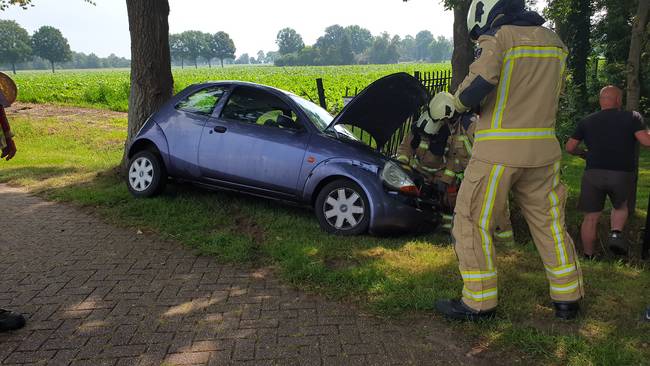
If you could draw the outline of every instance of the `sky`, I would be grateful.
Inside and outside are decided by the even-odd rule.
[[[439,0],[353,0],[236,0],[232,1],[200,0],[170,0],[170,33],[179,33],[186,30],[196,30],[212,33],[223,31],[229,33],[237,48],[237,56],[245,52],[253,56],[261,49],[265,52],[278,49],[275,43],[277,32],[284,27],[292,27],[300,33],[307,45],[312,45],[328,25],[338,24],[344,26],[356,24],[369,29],[375,36],[384,31],[402,36],[409,34],[413,36],[421,30],[429,30],[436,36],[452,37],[453,13],[444,10]],[[15,6],[1,13],[0,18],[15,20],[31,34],[42,25],[50,25],[60,29],[74,51],[88,53],[93,52],[103,58],[112,53],[130,59],[130,42],[125,0],[95,0],[95,6],[86,3],[82,0],[32,0],[36,6],[23,10]]]

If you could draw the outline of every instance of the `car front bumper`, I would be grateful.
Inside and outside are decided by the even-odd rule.
[[[374,214],[370,223],[369,232],[377,235],[410,232],[426,232],[434,230],[440,223],[441,219],[441,215],[430,205],[423,202],[415,203],[396,193],[390,192],[383,192],[381,199],[376,201]]]

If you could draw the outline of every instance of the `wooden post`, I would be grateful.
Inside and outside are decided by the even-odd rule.
[[[325,91],[324,92],[323,82],[322,78],[317,78],[316,81],[320,107],[321,106],[323,109],[327,109]]]
[[[645,223],[645,235],[643,235],[643,246],[641,246],[641,258],[646,259],[647,259],[650,254],[650,197],[648,200],[648,216],[646,216]]]

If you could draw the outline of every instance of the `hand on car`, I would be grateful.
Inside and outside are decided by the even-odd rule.
[[[12,137],[6,140],[7,145],[4,149],[3,148],[0,157],[1,158],[5,159],[7,161],[11,160],[15,155],[17,151],[15,143]]]

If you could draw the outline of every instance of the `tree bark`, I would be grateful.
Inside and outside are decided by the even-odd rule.
[[[566,34],[568,47],[571,51],[569,55],[568,64],[571,71],[575,87],[578,93],[577,98],[580,110],[580,114],[586,110],[588,102],[587,87],[587,65],[591,48],[590,40],[592,7],[590,0],[572,0],[570,13],[567,18]]]
[[[12,62],[12,70],[14,75],[16,75],[16,69],[15,62]]]
[[[173,81],[169,45],[169,27],[168,23],[169,7],[168,0],[126,0],[131,42],[131,86],[129,99],[128,122],[128,132],[123,161],[123,168],[125,168],[126,156],[126,148],[142,126],[148,117],[164,104],[173,94]]]
[[[55,62],[51,61],[50,60],[52,73],[55,73],[54,63]]]
[[[635,111],[639,109],[640,95],[640,83],[639,79],[640,69],[640,61],[641,51],[643,47],[644,38],[650,10],[650,1],[646,0],[640,0],[638,6],[632,29],[627,69],[627,96],[626,109],[630,111]],[[635,177],[630,197],[628,199],[628,208],[631,215],[635,212],[639,171],[639,144],[636,142]]]
[[[453,93],[468,74],[470,65],[474,60],[474,48],[469,36],[467,26],[467,16],[469,9],[470,1],[466,0],[461,0],[453,8],[454,14],[453,37],[454,47],[452,55],[452,78],[450,90]]]
[[[640,60],[641,52],[643,47],[645,30],[649,20],[650,5],[650,1],[644,0],[640,0],[638,6],[637,12],[633,24],[628,61],[627,70],[627,96],[626,109],[630,111],[635,111],[639,109],[640,95],[640,82],[639,78],[640,70]]]
[[[224,65],[222,57],[220,60],[221,66],[223,69],[224,67]]]

